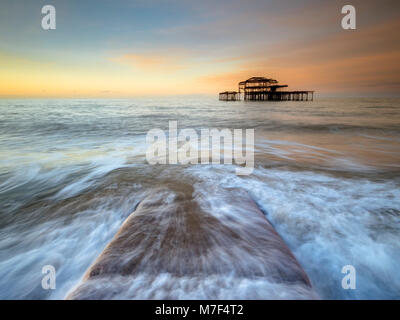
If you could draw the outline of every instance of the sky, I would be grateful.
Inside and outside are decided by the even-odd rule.
[[[123,97],[188,94],[216,94],[221,91],[237,89],[237,83],[253,76],[269,76],[289,86],[289,90],[314,90],[321,95],[332,96],[400,96],[400,1],[396,0],[295,0],[195,0],[0,0],[0,97]],[[345,30],[341,27],[342,7],[350,3],[356,8],[357,30]],[[42,30],[42,6],[52,4],[56,10],[56,30]]]

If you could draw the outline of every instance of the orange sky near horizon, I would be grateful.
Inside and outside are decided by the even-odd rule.
[[[340,11],[344,2],[334,1],[324,5],[313,0],[303,1],[294,10],[292,1],[255,1],[253,10],[243,1],[231,1],[228,10],[223,1],[218,4],[206,1],[189,10],[182,2],[161,0],[129,6],[124,2],[117,1],[113,7],[106,1],[96,1],[92,13],[85,16],[85,7],[74,1],[67,3],[54,0],[57,11],[57,30],[47,31],[41,29],[41,3],[28,3],[24,7],[7,0],[0,7],[0,97],[125,97],[149,95],[212,94],[227,90],[236,90],[238,82],[253,76],[265,76],[274,78],[295,90],[314,90],[323,95],[400,95],[400,11],[398,1],[384,0],[380,4],[375,1],[353,1],[357,11],[357,30],[342,30],[340,23],[342,15]],[[184,18],[177,13],[187,12]],[[105,24],[103,16],[110,17]],[[14,21],[24,21],[20,25]]]

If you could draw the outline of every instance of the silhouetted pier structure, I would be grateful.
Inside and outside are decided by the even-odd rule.
[[[227,91],[219,93],[219,100],[226,101],[236,101],[240,100],[240,96],[238,92],[234,91]]]
[[[240,95],[243,94],[243,99],[253,101],[313,101],[314,95],[314,91],[308,91],[304,90],[300,91],[285,91],[281,90],[288,87],[288,85],[280,85],[277,80],[263,77],[253,77],[245,81],[240,82],[238,92],[230,91],[223,92],[219,94],[219,99],[225,101],[235,101],[240,100]]]

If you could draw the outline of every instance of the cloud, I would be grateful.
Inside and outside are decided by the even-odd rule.
[[[224,0],[184,1],[154,0],[144,1],[113,2],[110,16],[111,1],[100,1],[93,15],[89,17],[78,13],[85,12],[79,4],[70,5],[62,17],[78,17],[75,24],[60,29],[55,39],[48,33],[41,32],[35,37],[25,31],[30,24],[26,19],[15,19],[32,11],[30,7],[3,11],[4,20],[0,19],[0,25],[11,31],[2,33],[3,43],[8,45],[0,47],[0,93],[21,92],[40,92],[44,86],[50,94],[49,82],[56,92],[70,92],[77,82],[86,89],[85,93],[102,94],[128,94],[160,92],[173,93],[208,93],[235,89],[239,81],[254,76],[269,76],[288,84],[291,89],[314,89],[320,92],[357,92],[370,90],[393,92],[400,91],[400,32],[400,0],[351,0],[357,11],[357,30],[344,31],[341,27],[341,7],[349,2],[342,0],[323,1],[317,0]],[[6,55],[1,53],[5,49],[11,52]],[[105,16],[110,23],[103,24]],[[23,25],[14,25],[15,21]]]
[[[212,74],[197,79],[201,83],[208,83],[215,86],[219,85],[223,90],[236,88],[238,82],[253,76],[266,76],[275,78],[289,85],[291,89],[317,90],[328,92],[338,91],[343,92],[363,92],[368,90],[393,92],[400,91],[400,34],[395,31],[400,29],[400,21],[396,19],[387,22],[358,29],[354,31],[347,31],[341,30],[337,32],[319,37],[294,41],[283,41],[273,46],[260,46],[250,51],[246,61],[240,64],[229,72]]]
[[[111,59],[112,61],[128,65],[138,70],[145,72],[174,72],[188,68],[186,64],[183,62],[184,58],[176,55],[169,55],[147,54],[142,54],[128,53]]]

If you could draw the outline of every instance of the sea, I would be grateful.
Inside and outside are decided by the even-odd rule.
[[[400,299],[400,133],[400,98],[316,98],[312,101],[291,101],[269,102],[241,101],[223,102],[212,96],[175,96],[171,97],[119,99],[0,99],[0,299],[63,299],[81,280],[86,271],[116,234],[123,222],[134,210],[145,193],[160,186],[173,191],[189,184],[198,203],[207,202],[212,214],[214,205],[221,207],[228,198],[223,195],[233,188],[245,190],[255,202],[289,248],[309,277],[313,287],[321,299]],[[176,121],[179,130],[187,128],[198,132],[202,129],[254,129],[254,170],[248,175],[237,175],[237,163],[149,164],[146,158],[148,132],[153,129],[168,131],[170,121]],[[56,274],[56,289],[43,290],[43,267],[47,265],[55,266]],[[344,266],[354,266],[356,279],[355,288],[343,288]],[[223,259],[235,266],[240,258],[230,254],[228,245]],[[251,297],[252,288],[242,283],[243,298]],[[189,293],[181,298],[198,298]],[[224,297],[229,299],[229,287]]]

